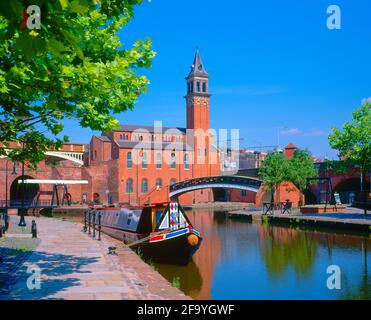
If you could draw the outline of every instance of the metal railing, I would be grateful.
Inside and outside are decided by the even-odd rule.
[[[214,184],[226,184],[240,186],[248,187],[256,189],[259,189],[262,183],[263,182],[259,180],[246,177],[228,176],[219,176],[215,177],[204,177],[187,180],[182,182],[176,183],[170,186],[170,192],[172,192],[190,187],[201,185]]]
[[[56,207],[52,200],[27,200],[21,201],[23,200],[0,200],[0,208],[13,209],[26,209],[47,208],[52,208]]]
[[[98,231],[98,236],[97,241],[101,241],[102,221],[102,213],[98,211],[94,211],[90,210],[84,212],[84,224],[83,231],[89,235],[91,235],[95,240],[96,236],[96,231]]]

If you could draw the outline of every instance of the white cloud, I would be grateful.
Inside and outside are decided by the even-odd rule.
[[[281,135],[286,136],[297,135],[301,133],[301,130],[297,128],[294,128],[290,129],[284,130],[280,132]]]
[[[371,97],[366,98],[362,99],[362,105],[366,104],[366,102],[371,103]]]

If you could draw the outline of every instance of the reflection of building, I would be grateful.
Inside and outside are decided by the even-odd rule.
[[[215,213],[212,211],[195,210],[187,214],[193,224],[201,231],[201,235],[204,239],[197,253],[193,258],[193,260],[198,267],[202,278],[202,284],[200,292],[198,292],[197,297],[199,299],[210,299],[214,269],[217,264],[217,262],[220,258],[221,247],[220,238],[215,227],[214,217]]]

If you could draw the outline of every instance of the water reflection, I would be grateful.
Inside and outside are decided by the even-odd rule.
[[[338,234],[338,233],[299,229],[285,226],[274,226],[267,224],[255,224],[227,219],[226,213],[209,210],[194,210],[187,213],[194,226],[201,231],[204,240],[192,263],[185,267],[163,265],[157,264],[158,271],[171,282],[175,278],[180,277],[180,289],[190,296],[195,299],[371,299],[370,262],[369,254],[371,246],[371,241],[367,236]],[[342,290],[328,290],[326,286],[327,274],[327,267],[333,264],[340,265],[342,272]]]
[[[289,228],[277,227],[270,225],[257,225],[260,245],[260,251],[266,265],[269,275],[274,278],[280,277],[285,274],[290,266],[293,268],[297,276],[302,277],[308,277],[310,274],[313,268],[317,253],[318,247],[317,243],[313,239],[313,235]]]

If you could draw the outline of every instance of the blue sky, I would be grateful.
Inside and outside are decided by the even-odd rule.
[[[211,127],[216,128],[239,128],[242,147],[277,144],[277,128],[281,126],[280,142],[282,146],[291,142],[302,148],[309,148],[315,156],[335,158],[336,154],[328,145],[327,136],[332,126],[340,126],[351,118],[352,111],[360,106],[363,98],[371,96],[371,27],[370,22],[371,4],[370,0],[301,0],[268,0],[262,1],[236,0],[232,2],[217,0],[147,0],[137,8],[134,20],[120,32],[120,37],[125,46],[129,47],[136,39],[148,36],[153,40],[153,48],[157,53],[151,69],[143,72],[151,82],[148,92],[140,97],[134,112],[123,113],[118,117],[122,123],[152,124],[154,120],[162,120],[164,125],[185,126],[185,102],[184,97],[186,86],[184,78],[188,73],[193,60],[195,48],[199,47],[205,67],[210,74],[210,90],[213,94],[211,102]],[[328,15],[325,10],[333,3],[341,7],[342,30],[329,30],[326,25]],[[67,122],[65,131],[73,142],[88,142],[92,131],[79,129],[75,123]]]

